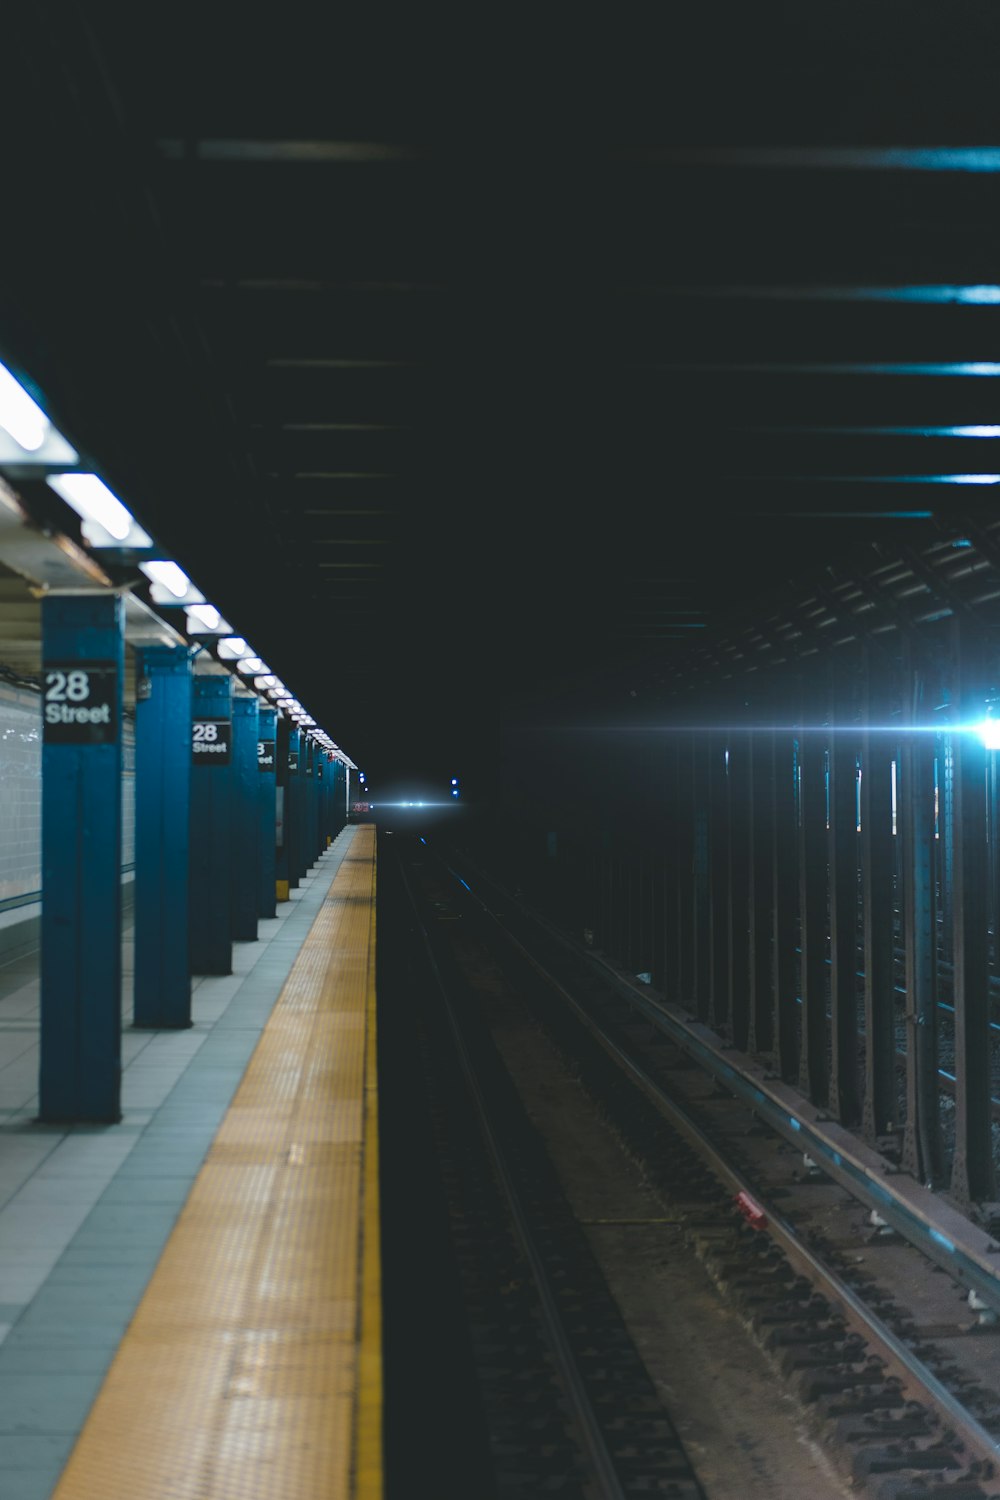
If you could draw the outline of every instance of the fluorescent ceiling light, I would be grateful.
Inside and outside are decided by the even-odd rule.
[[[159,560],[140,564],[140,571],[153,581],[161,584],[178,599],[183,599],[190,585],[188,577],[176,563],[168,560]]]
[[[151,596],[154,603],[163,606],[192,605],[204,605],[204,597],[178,565],[171,560],[157,560],[140,564],[140,570],[151,580]]]
[[[49,419],[15,378],[4,366],[0,364],[0,424],[21,448],[32,453],[42,447],[50,428]]]
[[[196,603],[185,609],[187,632],[192,635],[216,635],[227,636],[232,633],[232,627],[220,614],[215,607],[207,603]]]
[[[238,671],[249,674],[267,674],[269,670],[265,663],[257,656],[250,655],[240,659],[238,666]]]
[[[255,689],[266,690],[273,690],[277,684],[277,680],[273,674],[265,674],[254,677],[253,685]]]
[[[47,477],[47,484],[81,517],[84,538],[94,547],[115,546],[148,547],[153,546],[152,539],[136,522],[128,510],[97,475],[89,473],[67,473]]]
[[[248,649],[246,641],[242,638],[237,636],[229,636],[220,640],[218,644],[218,651],[220,659],[229,660],[237,660],[246,654]]]

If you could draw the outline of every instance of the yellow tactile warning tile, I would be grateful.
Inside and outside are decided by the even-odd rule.
[[[55,1492],[53,1500],[375,1500],[382,1495],[378,1166],[374,1010],[375,829],[361,825],[355,835],[264,1032]]]

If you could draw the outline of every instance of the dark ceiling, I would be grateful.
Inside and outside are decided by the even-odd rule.
[[[38,0],[5,23],[6,223],[0,234],[0,352],[34,376],[63,423],[147,524],[349,753],[374,774],[483,765],[500,729],[579,713],[614,714],[634,693],[700,670],[700,643],[762,616],[794,581],[841,580],[989,521],[996,491],[967,477],[1000,473],[1000,17],[992,3],[928,3],[555,7],[488,15],[487,8],[280,7],[255,27],[249,8],[74,5]]]

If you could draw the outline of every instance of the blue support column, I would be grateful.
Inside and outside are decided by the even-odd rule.
[[[276,728],[277,710],[262,705],[259,712],[258,739],[258,762],[259,878],[258,913],[261,918],[273,918],[276,914],[276,746],[277,737]]]
[[[114,1122],[120,1120],[121,1014],[121,735],[123,659],[123,608],[120,596],[110,594],[48,597],[42,601],[43,679],[42,885],[40,1119],[45,1122]]]
[[[193,677],[190,885],[191,968],[195,974],[227,974],[232,972],[232,680],[228,674],[212,673]]]
[[[317,743],[314,747],[314,801],[315,805],[313,825],[314,831],[314,844],[318,858],[323,852],[326,846],[324,813],[326,788],[324,779],[325,775],[325,754]]]
[[[308,735],[303,735],[305,778],[304,833],[303,844],[306,868],[311,868],[317,856],[315,831],[315,802],[316,798],[315,751],[315,744]]]
[[[189,823],[191,760],[192,675],[190,654],[187,646],[144,648],[137,663],[136,744],[136,828],[134,1025],[156,1030],[191,1026],[191,990],[189,944]]]
[[[289,834],[289,758],[290,726],[288,720],[278,712],[275,729],[275,766],[276,788],[275,833],[276,847],[275,866],[276,902],[289,901],[290,879]]]
[[[319,810],[321,790],[319,746],[309,737],[308,742],[308,767],[307,856],[311,864],[315,863],[322,850],[319,825]]]
[[[297,888],[304,870],[302,859],[302,823],[301,808],[304,779],[300,762],[300,731],[295,724],[290,723],[288,731],[287,778],[285,801],[284,831],[288,868],[288,880],[291,888]]]
[[[327,845],[331,843],[337,832],[336,820],[336,813],[338,790],[337,772],[339,763],[335,760],[330,760],[328,756],[324,770],[325,784],[327,789],[325,822],[326,841]]]
[[[338,761],[338,832],[347,824],[349,816],[351,791],[350,786],[350,769],[344,762]]]
[[[299,879],[304,878],[311,866],[313,857],[309,832],[309,806],[311,798],[311,768],[309,756],[309,743],[307,737],[303,731],[300,735],[299,780],[299,795],[297,803],[298,833]]]
[[[316,838],[318,851],[321,855],[327,846],[326,833],[327,829],[328,781],[328,770],[325,751],[317,745],[315,757],[316,793]]]
[[[314,841],[312,835],[312,810],[315,779],[312,755],[312,743],[307,733],[303,731],[301,737],[300,766],[302,773],[302,874],[307,873],[314,860]]]
[[[259,792],[258,749],[259,702],[255,695],[237,693],[233,701],[233,864],[232,868],[233,938],[239,941],[257,941],[259,879]]]

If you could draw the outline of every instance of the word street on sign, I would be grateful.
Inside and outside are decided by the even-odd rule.
[[[88,662],[85,667],[78,662],[45,662],[43,670],[43,737],[46,744],[83,745],[112,744],[118,738],[118,670],[113,662]]]
[[[231,720],[227,718],[197,718],[192,721],[192,760],[194,765],[229,765],[231,758]]]
[[[276,764],[275,740],[258,740],[257,751],[258,767],[261,772],[274,772]]]

